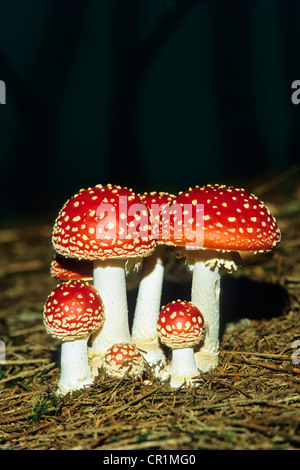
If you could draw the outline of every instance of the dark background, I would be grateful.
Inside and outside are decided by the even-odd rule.
[[[6,83],[6,105],[0,106],[0,185],[1,223],[6,224],[28,218],[51,220],[67,199],[81,188],[101,184],[113,183],[130,187],[137,191],[164,190],[175,192],[197,184],[218,183],[236,184],[251,189],[255,183],[277,175],[299,161],[299,139],[300,107],[291,103],[292,81],[300,79],[300,0],[294,0],[169,0],[0,0],[0,79]]]

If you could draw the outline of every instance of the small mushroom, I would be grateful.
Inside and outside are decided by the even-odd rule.
[[[75,259],[65,258],[57,254],[53,260],[52,260],[50,268],[50,273],[53,278],[59,280],[63,281],[74,280],[93,280],[93,265],[91,261],[79,260]]]
[[[175,208],[174,225],[170,227],[170,238],[169,243],[176,246],[181,256],[186,257],[193,272],[191,300],[202,312],[205,320],[206,332],[204,344],[196,355],[196,362],[198,367],[202,372],[217,367],[219,350],[219,308],[221,269],[231,272],[236,269],[240,261],[239,253],[248,251],[257,252],[271,251],[280,241],[280,231],[273,216],[265,205],[255,196],[242,189],[215,184],[192,188],[179,194],[173,202]],[[179,222],[183,222],[181,234],[177,229]],[[186,221],[182,216],[186,211],[189,215]]]
[[[201,340],[204,334],[204,319],[199,309],[190,302],[178,300],[170,303],[163,307],[159,315],[157,322],[157,329],[161,342],[172,349],[171,369],[167,366],[166,370],[171,379],[170,386],[176,388],[186,383],[191,386],[195,377],[199,376],[199,371],[195,363],[194,348]],[[165,374],[161,374],[163,379]]]
[[[79,281],[69,281],[58,286],[51,292],[45,304],[43,312],[43,320],[47,333],[53,337],[62,341],[61,350],[61,373],[58,385],[58,394],[64,394],[78,390],[93,383],[93,376],[89,368],[87,350],[87,342],[89,337],[92,332],[102,327],[104,322],[104,308],[102,300],[97,290],[87,283]]]
[[[114,377],[120,378],[126,375],[134,377],[138,377],[143,373],[144,367],[144,360],[142,355],[134,345],[127,343],[118,343],[111,346],[106,352],[104,356],[102,366],[104,370],[109,376]]]

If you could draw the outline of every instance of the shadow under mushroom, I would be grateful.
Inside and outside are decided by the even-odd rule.
[[[229,275],[222,278],[222,288],[220,302],[220,337],[224,332],[226,325],[231,322],[235,323],[244,318],[255,320],[268,319],[282,315],[288,303],[288,295],[285,289],[280,285],[271,283],[254,281],[244,276],[236,278]]]

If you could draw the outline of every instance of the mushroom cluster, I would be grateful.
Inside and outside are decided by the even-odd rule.
[[[54,223],[52,241],[56,254],[51,266],[51,274],[59,283],[46,301],[44,309],[44,323],[47,332],[61,341],[61,375],[58,385],[58,393],[64,394],[91,385],[101,371],[113,377],[142,376],[146,362],[159,379],[169,379],[171,387],[199,384],[199,374],[217,367],[219,351],[219,322],[221,279],[222,272],[233,272],[241,262],[240,254],[245,251],[258,252],[270,251],[280,242],[280,231],[274,218],[266,206],[256,197],[243,189],[221,185],[196,186],[175,195],[156,192],[137,194],[130,189],[110,184],[100,185],[82,189],[64,204]],[[165,275],[165,255],[167,249],[175,252],[177,258],[185,258],[192,273],[191,297],[188,301],[172,300],[162,308],[161,301]],[[141,266],[141,271],[132,326],[130,330],[127,298],[127,276]],[[166,356],[168,348],[172,349],[171,360]]]

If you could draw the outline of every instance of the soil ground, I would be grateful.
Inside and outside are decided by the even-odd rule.
[[[46,334],[42,321],[42,311],[45,300],[57,283],[49,274],[49,266],[54,254],[51,244],[51,223],[31,225],[24,223],[0,229],[0,336],[2,351],[5,345],[6,360],[0,367],[0,450],[61,450],[84,449],[111,450],[198,450],[203,449],[264,450],[287,450],[300,449],[300,184],[293,176],[269,182],[266,187],[257,188],[256,194],[265,202],[276,217],[282,233],[282,241],[272,254],[264,255],[251,255],[243,257],[243,266],[235,273],[224,276],[221,297],[222,321],[219,365],[215,370],[202,374],[197,387],[172,390],[166,382],[161,383],[148,368],[140,379],[109,379],[100,374],[91,387],[79,393],[62,397],[56,395],[56,386],[59,376],[59,343]],[[185,272],[182,278],[171,270],[166,279],[164,300],[173,300],[181,295],[188,295],[190,284],[189,275]],[[134,297],[135,289],[128,294]]]

